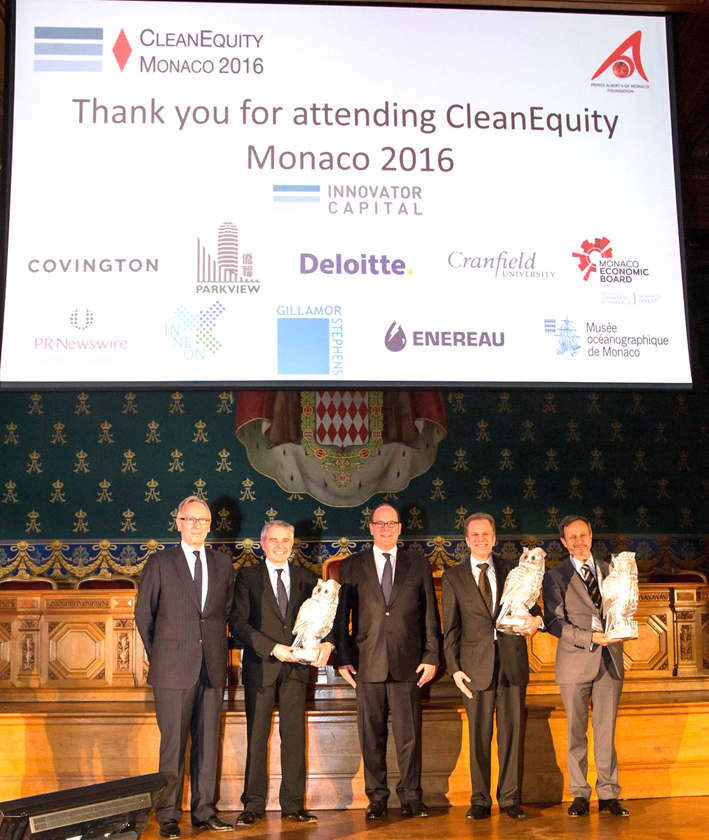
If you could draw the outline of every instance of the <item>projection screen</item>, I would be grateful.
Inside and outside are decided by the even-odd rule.
[[[690,379],[666,19],[650,16],[400,7],[16,0],[10,47],[8,228],[0,380],[5,388],[82,384],[471,384],[688,386]]]

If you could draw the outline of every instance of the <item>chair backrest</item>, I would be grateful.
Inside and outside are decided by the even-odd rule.
[[[88,577],[81,580],[76,584],[76,588],[85,590],[106,589],[137,589],[137,582],[132,578],[120,576],[110,578],[102,577]]]
[[[684,570],[676,573],[668,572],[655,572],[650,574],[648,578],[648,582],[653,583],[682,584],[693,583],[707,584],[707,576],[701,572],[690,570]]]
[[[0,588],[13,591],[44,590],[57,590],[57,583],[53,579],[33,577],[27,578],[9,577],[0,581]]]
[[[322,568],[322,579],[325,581],[331,579],[333,579],[339,582],[339,573],[341,561],[352,555],[342,554],[331,557],[324,561]]]

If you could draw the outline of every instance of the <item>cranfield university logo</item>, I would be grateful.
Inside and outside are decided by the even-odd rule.
[[[36,26],[34,30],[34,72],[103,72],[104,42],[104,29],[100,27],[82,27]],[[122,73],[133,51],[122,28],[111,50]]]
[[[197,294],[257,294],[261,287],[260,281],[254,275],[253,253],[240,253],[239,234],[238,227],[231,222],[225,222],[219,226],[217,236],[217,257],[212,256],[198,237],[197,244],[197,257],[196,290]]]
[[[638,30],[621,43],[600,65],[591,78],[592,86],[597,87],[605,87],[611,92],[632,92],[636,88],[649,88],[649,79],[644,69],[641,56],[641,45],[642,31]],[[604,82],[594,81],[605,75],[607,76]],[[613,82],[613,76],[620,81]],[[643,79],[646,85],[638,80]]]
[[[582,274],[584,281],[588,281],[593,275],[597,275],[599,282],[606,284],[630,284],[639,279],[650,277],[650,270],[637,259],[627,258],[624,253],[622,258],[618,258],[618,254],[614,254],[610,239],[606,237],[597,237],[593,241],[585,240],[581,245],[581,250],[572,252],[573,258],[577,260],[579,270]]]

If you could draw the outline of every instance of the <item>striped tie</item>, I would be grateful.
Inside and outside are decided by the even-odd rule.
[[[590,597],[600,614],[602,607],[602,599],[597,580],[595,576],[587,564],[584,563],[582,567],[582,573],[584,581]]]

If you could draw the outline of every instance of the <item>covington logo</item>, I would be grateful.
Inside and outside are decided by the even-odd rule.
[[[647,82],[648,78],[643,68],[640,51],[642,32],[638,30],[630,36],[615,50],[609,56],[600,66],[592,77],[592,82],[610,68],[616,77],[622,79],[630,78],[636,72]],[[630,50],[632,57],[626,54],[626,50]]]

